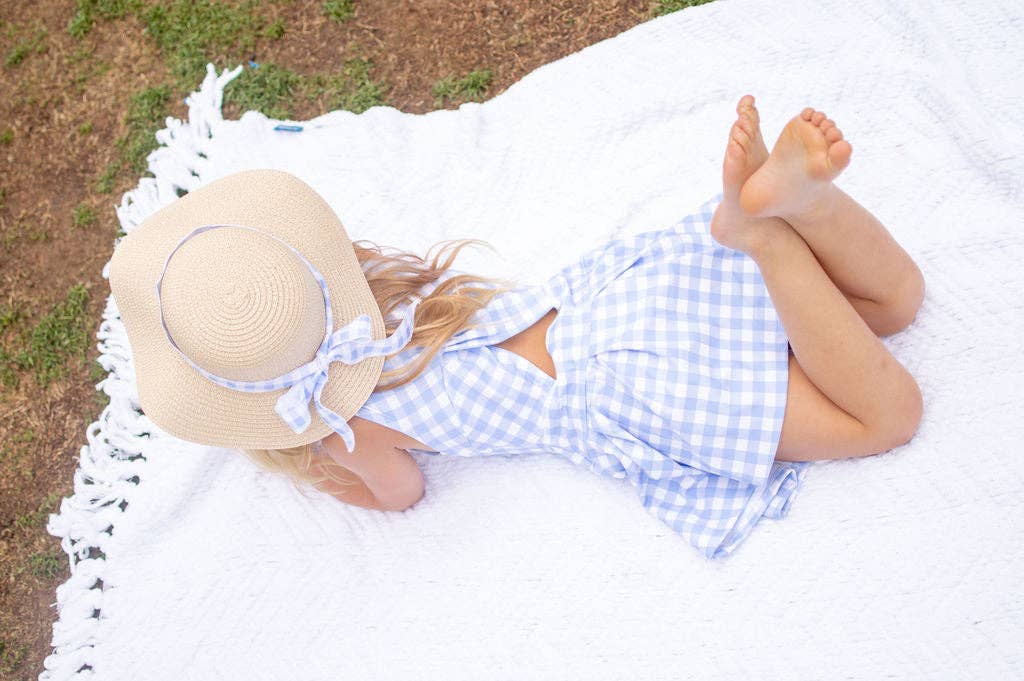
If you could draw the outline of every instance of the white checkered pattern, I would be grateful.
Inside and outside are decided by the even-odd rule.
[[[788,378],[788,340],[754,261],[744,254],[721,246],[709,235],[710,222],[720,194],[670,228],[615,239],[595,249],[542,284],[501,294],[475,318],[482,325],[456,335],[416,380],[396,389],[375,392],[357,415],[394,427],[443,453],[466,456],[544,452],[559,454],[599,474],[630,480],[645,507],[710,558],[731,554],[762,516],[783,518],[808,464],[773,461],[785,412]],[[553,379],[520,355],[493,346],[539,320],[552,306],[559,310],[547,338],[558,378]],[[415,356],[419,348],[408,348],[388,360],[384,369],[399,367]]]

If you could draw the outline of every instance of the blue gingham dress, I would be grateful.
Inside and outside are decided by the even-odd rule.
[[[601,475],[628,479],[644,506],[709,558],[730,555],[761,517],[785,517],[808,463],[774,462],[785,410],[788,380],[788,341],[755,262],[743,253],[720,246],[709,234],[710,222],[721,193],[671,227],[610,240],[544,281],[499,295],[473,319],[478,324],[453,336],[416,379],[399,388],[374,392],[356,415],[404,432],[442,454],[478,456],[544,452],[562,456]],[[554,379],[520,355],[495,346],[542,318],[552,308],[559,310],[545,338],[556,369]],[[409,347],[385,361],[385,369],[401,367],[421,350]]]

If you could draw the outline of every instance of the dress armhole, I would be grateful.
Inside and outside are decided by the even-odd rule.
[[[415,448],[400,448],[409,453],[415,453],[427,455],[440,455],[441,452],[434,450]]]

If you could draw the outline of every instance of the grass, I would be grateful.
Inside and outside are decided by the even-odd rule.
[[[87,45],[79,45],[67,59],[69,68],[73,75],[72,80],[72,87],[79,93],[84,93],[88,82],[92,79],[104,75],[111,67],[111,63],[95,57]]]
[[[157,85],[145,89],[130,98],[127,111],[123,120],[127,131],[114,143],[120,152],[119,158],[108,164],[97,178],[95,184],[95,189],[98,193],[105,194],[112,192],[119,173],[126,168],[134,175],[140,176],[147,171],[146,160],[149,154],[160,145],[155,138],[156,131],[163,127],[164,120],[170,112],[169,105],[171,94],[171,87],[167,85]],[[86,132],[91,132],[91,123]],[[80,134],[84,128],[79,127]]]
[[[124,121],[128,131],[115,143],[122,153],[122,158],[129,170],[138,175],[146,172],[146,156],[159,145],[155,138],[155,132],[162,127],[165,119],[169,112],[169,103],[172,89],[166,85],[158,85],[146,89],[132,96]]]
[[[7,641],[6,639],[0,638],[0,671],[7,673],[11,673],[18,670],[21,666],[24,660],[28,650],[26,646]]]
[[[32,370],[39,386],[46,387],[54,380],[67,374],[69,367],[68,359],[76,357],[84,363],[89,344],[91,323],[87,311],[88,293],[83,284],[75,284],[68,289],[65,300],[59,303],[34,326],[22,339],[22,348],[12,355],[0,348],[0,382],[9,387],[18,387],[18,375],[15,369]]]
[[[271,63],[260,64],[258,68],[247,69],[225,88],[224,102],[236,105],[243,110],[257,110],[274,119],[287,119],[292,116],[294,103],[302,98],[312,101],[321,100],[327,110],[342,109],[360,113],[373,106],[385,104],[383,86],[370,78],[369,71],[372,64],[368,59],[354,58],[345,62],[340,72],[315,74],[311,76],[305,76],[287,68]]]
[[[23,317],[20,304],[16,303],[12,305],[0,305],[0,336],[6,331],[6,329],[12,327],[20,321]]]
[[[271,118],[284,119],[291,117],[291,105],[297,90],[304,86],[305,79],[295,71],[272,63],[263,63],[257,68],[246,69],[225,88],[224,102],[236,104],[245,110],[257,110]]]
[[[694,6],[698,6],[712,2],[714,0],[657,0],[657,4],[654,8],[653,12],[653,16],[659,16],[671,13],[683,9]]]
[[[190,88],[205,74],[205,64],[220,55],[239,62],[253,50],[256,35],[266,25],[266,18],[257,11],[259,3],[249,0],[242,2],[212,2],[208,0],[174,0],[145,7],[140,13],[147,34],[158,46],[179,86]]]
[[[131,11],[139,9],[141,5],[140,0],[78,0],[74,14],[68,25],[68,31],[72,36],[80,38],[89,32],[96,22],[97,17],[110,20],[124,17]]]
[[[155,84],[131,97],[124,120],[126,131],[116,142],[120,157],[108,163],[95,179],[94,190],[102,195],[112,193],[122,172],[139,177],[146,172],[146,158],[158,145],[154,135],[169,114],[172,95],[190,89],[204,76],[206,63],[219,60],[242,61],[252,52],[259,38],[275,40],[285,35],[286,27],[281,19],[270,20],[260,12],[260,3],[255,0],[214,1],[210,0],[76,0],[75,13],[67,27],[70,34],[80,39],[90,32],[98,20],[112,20],[134,15],[143,25],[145,35],[158,47],[170,72],[173,84]],[[346,61],[340,72],[304,75],[270,62],[248,69],[226,87],[224,101],[246,110],[260,111],[272,119],[292,118],[295,105],[303,99],[320,102],[327,110],[344,109],[359,113],[373,106],[384,104],[384,87],[369,76],[370,61],[358,58]],[[337,22],[345,22],[355,14],[352,0],[325,0],[322,12]],[[80,58],[74,84],[81,90],[88,79],[106,70]],[[78,227],[93,223],[95,215],[77,208],[72,222]],[[84,124],[77,129],[81,136],[92,132],[91,124]]]
[[[51,492],[42,500],[35,511],[23,514],[16,517],[12,525],[21,530],[31,529],[45,525],[49,515],[57,511],[59,507],[59,502],[62,497],[60,494]]]
[[[280,19],[276,19],[265,27],[262,32],[262,35],[272,40],[280,39],[285,34],[286,30],[284,22]]]
[[[6,188],[0,188],[0,213],[4,210],[6,206]]]
[[[338,22],[344,22],[351,18],[354,14],[354,10],[352,0],[326,0],[323,4],[323,12],[331,19]]]
[[[28,569],[31,574],[41,579],[52,580],[57,577],[60,572],[64,557],[63,553],[53,550],[49,550],[32,554],[29,558]]]
[[[99,193],[104,194],[108,194],[112,192],[116,182],[117,176],[121,169],[121,163],[116,161],[108,164],[96,179],[95,186],[95,190]]]
[[[99,19],[111,20],[133,15],[144,25],[144,34],[161,50],[178,89],[191,88],[204,75],[206,63],[222,58],[239,62],[252,52],[257,36],[276,40],[285,34],[285,25],[280,19],[270,22],[259,10],[261,3],[256,0],[246,0],[230,2],[216,0],[173,0],[158,2],[151,0],[78,0],[75,13],[68,25],[68,33],[80,39],[87,35]]]
[[[341,73],[328,75],[318,75],[313,78],[308,96],[312,99],[324,98],[325,110],[344,109],[358,114],[372,107],[385,104],[384,89],[382,84],[373,80],[368,74],[373,62],[363,58],[353,58],[344,63]]]
[[[35,474],[31,462],[35,438],[35,433],[30,427],[10,438],[8,442],[0,447],[0,461],[13,472],[17,472],[24,480],[29,481],[33,479]],[[34,514],[26,514],[15,519],[15,525],[20,528],[24,528],[33,522]]]
[[[9,144],[13,141],[14,133],[12,128],[8,127],[3,130],[0,134],[0,146],[5,146]]]
[[[473,71],[460,79],[451,74],[437,81],[432,88],[432,93],[435,98],[435,105],[442,108],[446,99],[453,99],[475,100],[481,97],[489,86],[492,79],[492,72],[487,69]]]
[[[79,204],[74,210],[72,216],[72,223],[77,228],[84,228],[96,223],[98,218],[95,211],[90,207],[84,204]]]
[[[45,39],[48,34],[47,30],[43,28],[37,28],[31,37],[20,39],[8,52],[5,59],[5,67],[10,68],[16,67],[24,61],[26,57],[33,53],[42,53],[46,51],[47,47],[45,43]]]

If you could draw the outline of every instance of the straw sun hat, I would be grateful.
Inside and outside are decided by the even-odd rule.
[[[195,443],[233,448],[282,448],[311,443],[336,430],[352,449],[354,437],[345,422],[363,405],[379,379],[385,356],[407,344],[412,330],[412,308],[399,328],[386,339],[383,319],[342,224],[327,203],[308,185],[286,172],[253,169],[216,180],[180,198],[150,216],[120,240],[109,265],[109,282],[132,348],[140,405],[147,416],[167,433]]]

